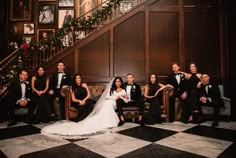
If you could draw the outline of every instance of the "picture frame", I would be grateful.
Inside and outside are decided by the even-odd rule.
[[[41,25],[53,25],[55,24],[56,8],[56,4],[48,4],[43,3],[39,4],[39,11],[38,24]]]
[[[55,2],[57,0],[37,0],[40,2]]]
[[[23,36],[22,41],[23,39],[23,42],[27,43],[25,44],[30,44],[30,43],[35,41],[34,37],[35,38],[34,36],[26,35],[28,36]]]
[[[119,7],[120,13],[121,14],[123,14],[129,10],[133,7],[133,1],[121,1],[120,4],[120,9]]]
[[[34,25],[35,27],[34,23],[24,23],[23,25],[23,29],[24,35],[29,35],[34,34],[34,28],[35,30]]]
[[[11,0],[10,3],[10,21],[30,21],[32,17],[32,0]]]
[[[96,1],[98,0],[78,0],[79,5],[77,5],[81,7],[78,8],[79,13],[80,14],[76,16],[78,17],[83,15],[88,16],[92,16],[92,12],[88,12],[91,10],[96,7],[98,2]]]
[[[46,33],[48,38],[53,37],[55,32],[55,29],[37,29],[37,42],[39,42],[42,38],[43,40],[43,33]]]
[[[75,5],[75,0],[58,0],[58,7],[74,7]]]
[[[19,22],[11,22],[10,24],[9,22],[8,37],[8,47],[11,48],[18,48],[22,42],[23,30],[23,24]]]
[[[68,25],[71,21],[73,17],[74,18],[75,13],[74,9],[61,9],[59,10],[58,11],[58,28],[61,28],[62,27],[64,23],[68,23]]]
[[[79,40],[85,38],[86,35],[85,31],[75,31],[75,36],[76,40]]]

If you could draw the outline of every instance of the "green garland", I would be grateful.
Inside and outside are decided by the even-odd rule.
[[[112,14],[112,10],[113,8],[115,9],[120,6],[120,1],[122,0],[115,0],[108,2],[104,7],[103,5],[102,9],[98,10],[91,15],[86,18],[85,17],[73,18],[70,24],[65,24],[60,28],[57,30],[54,37],[49,37],[51,38],[47,40],[43,40],[38,43],[30,42],[29,47],[30,45],[30,49],[34,52],[39,52],[36,50],[49,49],[50,49],[54,47],[61,46],[62,42],[61,41],[64,37],[67,34],[72,31],[72,27],[75,30],[82,29],[87,30],[85,29],[90,29],[96,24],[98,25],[103,21],[107,20]]]
[[[99,25],[102,22],[108,19],[112,14],[112,9],[114,8],[115,9],[120,6],[120,1],[122,0],[112,0],[108,3],[105,3],[107,4],[101,8],[103,9],[98,10],[91,15],[86,18],[82,17],[77,18],[73,18],[70,24],[64,24],[61,28],[56,31],[55,36],[50,38],[47,40],[42,40],[38,43],[32,42],[32,40],[29,44],[23,43],[20,48],[21,51],[19,51],[16,57],[10,66],[1,71],[0,78],[0,89],[9,83],[10,81],[18,76],[18,72],[23,68],[23,61],[25,57],[25,52],[28,48],[31,52],[38,52],[44,49],[50,49],[54,47],[61,46],[61,41],[64,37],[67,34],[72,31],[72,27],[75,30],[82,29],[86,30],[87,29],[91,29],[95,24]]]

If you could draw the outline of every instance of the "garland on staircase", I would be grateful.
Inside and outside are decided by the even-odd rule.
[[[73,30],[75,31],[81,29],[83,30],[90,29],[95,25],[99,25],[102,22],[108,19],[112,14],[113,13],[112,10],[115,9],[120,6],[120,1],[122,0],[112,0],[109,2],[105,4],[107,5],[102,6],[102,9],[99,9],[96,11],[90,16],[84,17],[72,18],[72,22],[71,20],[70,24],[65,24],[60,28],[57,30],[54,36],[55,37],[51,37],[46,41],[41,41],[38,43],[30,42],[30,44],[28,45],[30,49],[37,52],[37,50],[50,49],[54,47],[60,46],[65,35],[66,35]],[[25,51],[24,47],[23,50]]]
[[[43,40],[38,43],[32,42],[32,41],[28,44],[26,44],[24,40],[23,43],[20,47],[20,50],[17,55],[12,62],[11,66],[9,66],[3,70],[1,67],[0,72],[1,72],[0,76],[0,91],[1,93],[1,89],[13,79],[17,77],[19,72],[23,67],[23,63],[24,59],[30,57],[29,51],[30,52],[36,52],[47,49],[51,49],[51,48],[59,46],[62,44],[62,40],[64,37],[66,35],[73,30],[75,31],[81,29],[91,29],[94,25],[98,25],[102,22],[108,19],[112,14],[112,10],[115,9],[120,6],[120,1],[122,0],[111,0],[110,2],[106,3],[107,4],[101,7],[103,8],[96,11],[90,16],[85,17],[73,18],[70,24],[64,24],[63,27],[57,30],[54,37],[51,37],[47,40]]]

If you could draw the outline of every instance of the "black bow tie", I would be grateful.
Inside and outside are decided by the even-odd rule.
[[[23,84],[26,84],[26,81],[22,81],[19,83]]]
[[[132,86],[132,84],[127,84],[127,86],[130,85],[128,86]]]
[[[58,73],[65,73],[63,71],[59,71]]]
[[[180,73],[175,73],[175,75],[180,75]]]

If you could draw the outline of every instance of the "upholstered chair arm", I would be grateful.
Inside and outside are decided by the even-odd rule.
[[[169,122],[169,98],[172,94],[173,96],[173,88],[167,87],[163,90],[162,96],[163,104],[163,113],[167,115],[167,117],[166,121]]]
[[[69,120],[69,112],[71,105],[71,93],[70,92],[71,86],[69,86],[62,89],[62,90],[65,95],[65,120]]]

